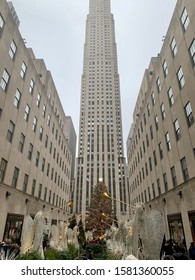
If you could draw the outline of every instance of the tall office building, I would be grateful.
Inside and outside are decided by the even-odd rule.
[[[164,220],[164,228],[166,240],[171,239],[179,243],[185,244],[188,248],[191,242],[195,240],[195,120],[195,98],[194,94],[195,82],[195,2],[187,0],[178,0],[167,32],[163,43],[162,48],[157,57],[153,57],[150,62],[149,67],[145,71],[133,115],[133,122],[127,142],[128,172],[130,199],[132,205],[142,201],[145,205],[146,212],[155,209],[161,212]]]
[[[123,143],[121,114],[120,91],[117,61],[117,49],[115,39],[115,32],[113,15],[111,13],[111,9],[110,0],[89,0],[89,13],[87,17],[86,28],[86,35],[84,49],[84,58],[81,90],[80,125],[79,142],[75,191],[75,209],[76,213],[80,213],[84,216],[90,204],[90,201],[93,190],[100,178],[104,181],[108,188],[113,204],[113,211],[118,215],[126,210],[125,205],[116,200],[126,202],[126,180],[125,171],[126,165],[123,150]]]

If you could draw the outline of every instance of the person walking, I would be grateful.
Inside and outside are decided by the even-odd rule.
[[[191,244],[189,248],[189,257],[191,260],[195,260],[195,247],[194,242],[191,242]]]

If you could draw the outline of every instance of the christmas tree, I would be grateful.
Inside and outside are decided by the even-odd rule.
[[[86,219],[86,227],[85,225],[86,230],[93,230],[94,236],[97,237],[101,238],[104,234],[106,230],[110,228],[113,221],[112,206],[112,202],[109,196],[104,195],[109,193],[106,186],[103,182],[100,181],[96,186],[92,195],[91,202],[90,206],[88,210],[88,216]]]
[[[85,233],[83,225],[82,219],[80,219],[78,226],[79,231],[78,238],[79,245],[82,246],[85,244],[86,240]]]

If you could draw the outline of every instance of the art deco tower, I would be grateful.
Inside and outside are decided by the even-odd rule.
[[[94,188],[101,177],[105,183],[109,191],[109,195],[113,198],[113,211],[118,215],[126,210],[124,204],[117,202],[118,200],[127,202],[125,167],[126,168],[125,160],[123,150],[123,144],[121,114],[120,93],[119,78],[117,62],[117,50],[115,40],[115,32],[113,15],[111,13],[110,0],[89,0],[89,13],[87,17],[86,28],[86,33],[84,49],[84,58],[81,91],[80,120],[80,126],[78,156],[77,161],[74,203],[75,207],[74,212],[81,213],[84,217],[90,202],[91,196]]]

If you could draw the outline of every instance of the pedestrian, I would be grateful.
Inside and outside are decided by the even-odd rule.
[[[170,239],[166,242],[165,243],[163,250],[164,248],[164,253],[167,257],[168,254],[168,256],[172,256],[173,254],[173,244],[171,239]]]
[[[191,260],[195,260],[195,247],[194,242],[191,242],[189,250],[189,257]]]

